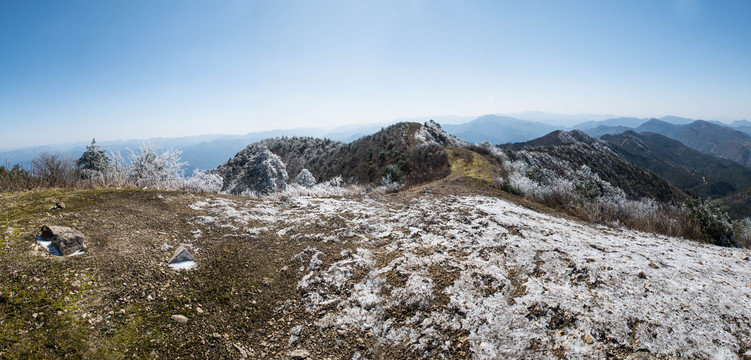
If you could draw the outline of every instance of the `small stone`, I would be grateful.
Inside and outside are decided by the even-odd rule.
[[[126,311],[124,308],[120,310],[119,313],[121,314],[125,314],[126,312]]]
[[[197,313],[199,314],[203,314],[204,312],[204,311],[201,307],[197,307],[196,310]]]
[[[747,261],[750,259],[749,256],[744,256],[742,259],[742,260]]]
[[[274,282],[274,280],[270,278],[266,277],[265,276],[262,280],[263,284],[266,286],[271,286]]]
[[[594,341],[591,336],[588,333],[584,335],[583,340],[588,344],[592,344]]]
[[[185,246],[181,246],[176,249],[168,263],[171,264],[187,261],[195,261],[195,260],[192,255]]]
[[[63,202],[57,202],[56,204],[56,208],[61,209],[65,209],[66,207],[65,203]]]
[[[242,359],[246,359],[248,355],[246,350],[237,344],[236,343],[232,343],[233,347],[239,352],[241,360]]]
[[[306,359],[310,357],[310,353],[306,350],[302,349],[298,349],[291,351],[289,354],[290,359],[295,360],[302,360]]]
[[[81,283],[80,280],[77,280],[72,283],[71,284],[72,287],[76,288],[76,289],[81,287]]]
[[[645,273],[642,271],[640,271],[637,275],[639,278],[646,279],[647,277],[646,273]]]
[[[172,315],[172,320],[182,324],[184,324],[188,322],[188,318],[186,316],[180,315]]]
[[[146,298],[147,301],[152,301],[154,300],[151,294],[149,294]]]

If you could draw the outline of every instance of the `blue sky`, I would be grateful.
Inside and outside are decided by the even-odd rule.
[[[97,139],[106,140],[222,133],[243,133],[272,129],[380,122],[427,115],[472,115],[540,111],[565,114],[602,113],[639,117],[674,115],[705,119],[751,119],[751,1],[654,0],[526,1],[385,1],[152,1],[63,1],[5,0],[0,3],[0,148]]]

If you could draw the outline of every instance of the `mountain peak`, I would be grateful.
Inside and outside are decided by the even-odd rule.
[[[522,147],[549,147],[581,143],[588,144],[597,142],[598,140],[579,130],[563,131],[565,130],[556,130],[542,137],[529,141],[525,143],[521,143]]]

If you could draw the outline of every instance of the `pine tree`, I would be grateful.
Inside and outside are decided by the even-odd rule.
[[[102,149],[95,143],[95,139],[92,139],[91,145],[87,146],[87,150],[82,155],[76,162],[76,165],[82,177],[87,179],[99,174],[106,172],[110,167],[111,160],[105,153],[106,151]]]

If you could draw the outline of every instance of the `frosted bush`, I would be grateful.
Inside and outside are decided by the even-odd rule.
[[[190,178],[185,179],[183,186],[184,190],[199,192],[219,193],[222,187],[223,181],[222,177],[220,175],[208,172],[202,172],[196,169]]]
[[[304,168],[300,172],[297,176],[294,181],[294,183],[303,187],[308,188],[312,187],[316,184],[316,180],[315,178],[309,170]]]
[[[181,151],[171,149],[160,154],[156,145],[151,143],[147,143],[142,146],[138,154],[130,150],[130,163],[128,175],[128,181],[138,187],[147,187],[165,189],[175,189],[179,187],[182,182],[183,174],[183,168],[187,162],[180,162],[180,157]]]
[[[316,197],[339,196],[347,196],[365,193],[365,188],[357,185],[344,185],[341,177],[338,176],[327,181],[316,184],[310,187],[305,187],[295,183],[287,184],[285,190],[271,193],[266,193],[258,192],[247,189],[238,195],[252,198],[277,199],[287,199],[301,197]]]

